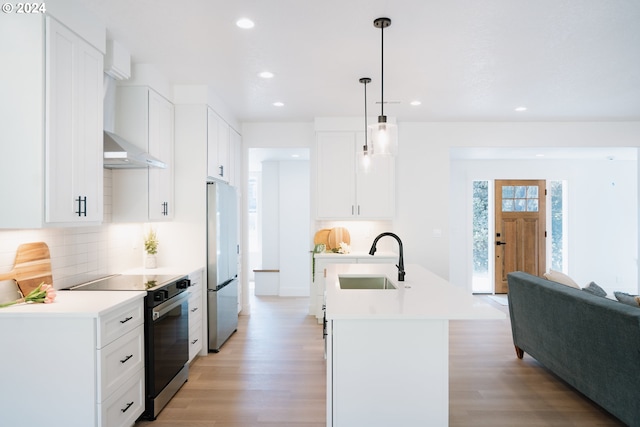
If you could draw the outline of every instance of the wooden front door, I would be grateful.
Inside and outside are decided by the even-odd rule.
[[[514,271],[522,271],[539,276],[545,273],[546,202],[546,180],[495,180],[495,230],[496,234],[495,245],[495,293],[508,293],[507,274]]]

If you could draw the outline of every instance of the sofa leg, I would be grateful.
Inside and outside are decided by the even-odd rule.
[[[524,351],[520,348],[518,346],[514,346],[515,348],[516,354],[519,359],[523,359],[524,353]]]

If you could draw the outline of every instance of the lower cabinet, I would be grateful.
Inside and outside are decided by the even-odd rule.
[[[138,297],[132,297],[133,292],[119,299],[115,297],[116,292],[95,292],[61,291],[53,304],[41,304],[3,309],[0,313],[0,340],[2,347],[0,354],[0,375],[2,382],[0,389],[0,411],[3,425],[11,426],[120,427],[131,427],[144,410],[144,338],[143,293]]]
[[[348,319],[329,319],[327,326],[327,426],[336,427],[364,426],[371,427],[401,426],[406,427],[444,427],[449,425],[449,415],[448,319],[386,319],[382,318],[364,319]]]
[[[202,326],[204,309],[202,292],[203,288],[202,282],[203,276],[203,270],[198,270],[188,275],[191,282],[189,290],[190,294],[189,299],[189,312],[188,316],[189,322],[189,362],[190,364],[202,349],[203,345],[203,330]]]

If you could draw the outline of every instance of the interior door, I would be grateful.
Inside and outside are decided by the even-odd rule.
[[[546,180],[495,180],[495,221],[496,243],[495,254],[495,293],[508,293],[507,274],[514,271],[522,271],[539,276],[545,272],[546,204]]]

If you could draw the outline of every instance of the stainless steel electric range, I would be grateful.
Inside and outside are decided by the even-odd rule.
[[[145,300],[145,381],[146,393],[145,411],[141,418],[153,420],[186,381],[188,377],[188,354],[189,350],[188,335],[188,289],[190,282],[187,276],[153,275],[114,275],[70,287],[69,290],[78,291],[148,291]]]

